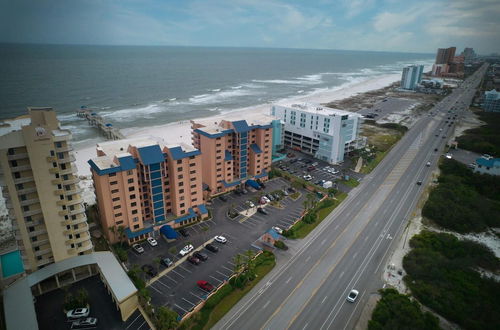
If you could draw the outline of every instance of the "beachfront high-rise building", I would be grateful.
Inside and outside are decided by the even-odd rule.
[[[451,47],[447,48],[439,48],[437,52],[435,63],[436,64],[447,64],[453,61],[454,55],[455,57],[456,47]]]
[[[91,241],[76,168],[70,142],[72,134],[67,130],[61,130],[55,112],[50,108],[28,108],[31,123],[18,130],[14,130],[0,137],[0,183],[12,223],[16,240],[20,250],[25,270],[29,272],[33,272],[49,264],[79,255],[91,253],[93,248]]]
[[[420,82],[422,78],[422,75],[424,67],[423,65],[411,65],[413,66],[408,66],[404,68],[403,69],[401,83],[401,88],[411,90],[415,89],[415,88]]]
[[[144,239],[149,236],[155,231],[166,225],[172,228],[178,227],[208,217],[208,212],[203,202],[201,173],[202,169],[200,151],[188,145],[172,146],[166,146],[163,141],[149,138],[105,142],[97,145],[97,157],[89,160],[93,179],[101,224],[107,239],[111,242],[115,242],[125,239],[130,243]]]
[[[464,73],[464,56],[455,56],[456,47],[444,48],[438,49],[435,62],[433,66],[431,74],[434,76],[447,77],[463,77]]]
[[[485,92],[484,95],[483,109],[487,112],[500,112],[500,93],[498,92],[494,89]]]
[[[231,190],[249,180],[257,179],[266,180],[271,166],[272,159],[273,139],[276,144],[281,143],[281,137],[273,137],[273,122],[277,128],[281,128],[279,121],[267,115],[254,115],[252,119],[233,121],[222,120],[218,122],[208,121],[191,121],[193,145],[200,150],[203,167],[202,172],[203,182],[207,187],[210,195],[214,195]]]
[[[271,106],[271,115],[280,119],[284,124],[284,142],[285,146],[311,154],[317,158],[333,164],[339,163],[344,160],[344,154],[358,147],[359,144],[358,135],[360,131],[361,116],[355,113],[330,108],[319,105],[303,103],[305,104],[277,105]]]

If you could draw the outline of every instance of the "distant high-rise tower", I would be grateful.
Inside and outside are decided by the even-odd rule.
[[[413,66],[408,66],[404,68],[403,69],[401,83],[401,88],[412,90],[415,89],[416,85],[421,82],[424,66],[422,65],[411,65]]]
[[[465,48],[462,54],[464,57],[464,62],[467,64],[471,63],[476,57],[476,55],[473,49],[474,48]]]
[[[451,47],[449,48],[439,48],[437,54],[435,64],[447,64],[453,61],[454,55],[455,57],[456,47]]]
[[[61,130],[55,112],[50,108],[28,108],[31,123],[18,130],[14,130],[0,137],[0,185],[12,223],[16,240],[20,250],[25,270],[31,273],[49,264],[82,254],[91,253],[93,248],[89,233],[89,229],[79,186],[76,166],[73,164],[75,160],[70,143],[71,133],[66,130]]]

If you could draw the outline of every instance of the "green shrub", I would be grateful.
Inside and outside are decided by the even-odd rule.
[[[218,304],[219,304],[222,299],[233,291],[233,287],[228,283],[223,286],[213,295],[207,300],[205,305],[204,308],[210,309],[214,307]]]
[[[282,241],[280,240],[278,240],[274,242],[274,246],[279,249],[284,250],[288,250],[288,246]]]
[[[115,251],[118,257],[118,259],[122,262],[127,262],[128,260],[128,254],[126,250],[119,246],[115,246]]]

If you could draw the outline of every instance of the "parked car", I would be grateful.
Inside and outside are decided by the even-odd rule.
[[[356,299],[359,293],[358,291],[353,289],[354,290],[351,290],[347,297],[347,301],[351,302],[351,303],[355,302]]]
[[[144,249],[141,245],[137,244],[133,244],[132,247],[135,251],[136,252],[140,254],[144,252]]]
[[[95,328],[97,327],[98,319],[96,318],[90,317],[86,317],[88,318],[83,318],[72,322],[71,327],[71,329],[84,329]]]
[[[267,203],[265,199],[261,198],[260,200],[259,198],[259,204],[261,205],[265,205]]]
[[[270,198],[269,198],[266,196],[262,196],[262,198],[260,199],[262,199],[267,203],[269,203],[271,201]]]
[[[241,196],[242,194],[241,190],[237,189],[235,191],[234,189],[234,193],[238,196]]]
[[[262,188],[266,188],[266,185],[262,182],[258,182]]]
[[[249,191],[244,188],[241,189],[241,190],[243,194],[247,194],[248,192]]]
[[[201,263],[200,259],[199,259],[194,256],[189,256],[187,259],[191,264],[198,265]]]
[[[274,197],[272,194],[269,193],[264,196],[267,197],[270,201],[274,201],[275,198]]]
[[[283,232],[283,231],[280,227],[276,226],[274,226],[271,228],[279,234],[282,234]]]
[[[282,190],[284,195],[287,196],[289,195],[288,191],[285,189]]]
[[[207,261],[208,259],[208,255],[205,254],[201,252],[196,252],[192,255],[195,257],[201,260],[202,261]]]
[[[208,250],[215,253],[219,251],[219,248],[217,246],[210,244],[208,244],[204,247]]]
[[[147,274],[151,277],[155,277],[157,274],[157,272],[152,265],[146,264],[142,266],[141,265],[141,269]]]
[[[227,240],[225,237],[221,236],[216,236],[215,235],[214,240],[220,243],[224,244],[228,241]]]
[[[205,291],[210,292],[214,289],[214,286],[208,282],[203,280],[199,280],[201,281],[197,281],[197,283],[198,287],[199,287]]]
[[[448,153],[445,155],[445,158],[450,159],[452,159],[452,154]]]
[[[307,167],[308,172],[309,171],[311,171],[315,170],[315,166],[311,166],[313,165]]]
[[[251,208],[255,207],[254,203],[251,201],[246,201],[246,204]]]
[[[182,256],[184,256],[191,252],[194,248],[193,245],[190,244],[186,246],[178,253]]]
[[[161,263],[166,267],[168,268],[169,267],[173,265],[173,263],[171,259],[167,257],[165,257],[161,259]]]
[[[148,243],[153,247],[158,245],[157,241],[152,237],[148,237],[147,240]]]
[[[269,214],[264,208],[260,207],[257,209],[258,212],[262,214],[267,215]]]
[[[90,310],[89,308],[77,308],[67,312],[66,315],[68,319],[77,319],[87,317],[89,316]]]
[[[471,163],[467,165],[469,166],[468,167],[473,169],[477,166],[476,165],[475,163]]]
[[[304,175],[303,178],[304,180],[308,181],[312,180],[312,176],[310,175]]]
[[[295,188],[291,187],[289,187],[288,190],[289,193],[295,193],[296,192]]]
[[[228,200],[226,196],[222,195],[218,198],[222,201],[224,202],[228,202],[226,201]]]
[[[179,233],[184,237],[189,237],[190,235],[188,231],[184,228],[180,228],[182,229],[179,229]]]
[[[274,196],[275,200],[279,200],[281,197],[279,193],[276,193],[272,196]]]

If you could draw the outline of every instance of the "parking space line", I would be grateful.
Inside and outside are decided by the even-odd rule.
[[[169,275],[165,275],[165,277],[166,277],[172,281],[176,284],[178,283],[176,280],[172,279]]]
[[[158,292],[159,294],[164,295],[164,293],[163,292],[159,290],[154,287],[154,282],[153,284],[149,286],[151,288]]]
[[[162,278],[158,279],[155,283],[159,283],[169,289],[170,289],[172,288],[162,282],[161,279]]]
[[[210,277],[218,282],[219,284],[223,282],[223,281],[220,280],[213,276],[209,275],[209,277]]]
[[[221,272],[217,271],[216,270],[217,273],[225,277],[226,278],[229,276]]]
[[[142,316],[142,315],[140,312],[139,315],[124,329],[127,329],[132,326],[132,325],[138,318]]]
[[[197,295],[190,291],[189,293],[194,296],[200,299],[201,300],[203,300],[203,298]]]
[[[174,269],[171,270],[173,271],[170,271],[178,275],[183,278],[185,278],[185,276],[184,276],[179,273]]]
[[[176,304],[173,305],[180,309],[185,313],[189,312],[188,311]]]
[[[222,265],[221,266],[221,267],[231,272],[232,274],[233,270]]]
[[[193,229],[191,230],[195,231],[195,233],[199,233],[198,232],[195,228],[196,227],[192,226],[188,228]]]
[[[141,328],[145,325],[146,325],[146,329],[150,329],[149,325],[147,324],[145,320],[144,320],[142,324],[141,322],[141,324],[136,330],[142,329]]]
[[[181,265],[178,266],[178,267],[189,273],[191,273],[193,272],[185,268]]]
[[[193,306],[195,306],[197,305],[188,300],[183,297],[181,299],[190,304]]]

